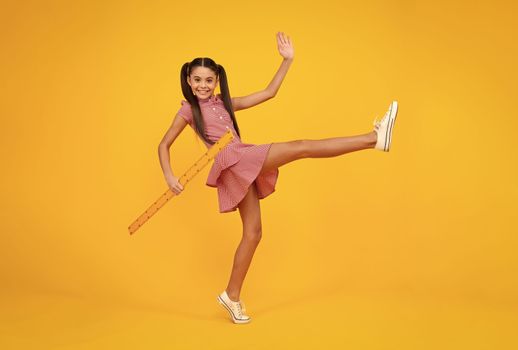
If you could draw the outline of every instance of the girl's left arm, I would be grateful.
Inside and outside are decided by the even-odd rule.
[[[277,43],[279,52],[283,58],[283,60],[279,68],[271,82],[265,89],[249,95],[241,97],[234,97],[232,100],[234,111],[251,107],[275,97],[284,78],[285,77],[294,58],[294,49],[289,36],[285,36],[283,32],[277,32]]]

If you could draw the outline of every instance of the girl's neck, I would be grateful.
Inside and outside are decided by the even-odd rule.
[[[201,103],[208,102],[212,102],[216,100],[217,98],[218,97],[214,94],[204,99],[200,99],[198,96],[196,96],[200,104]]]

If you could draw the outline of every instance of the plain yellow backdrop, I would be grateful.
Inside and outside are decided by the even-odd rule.
[[[263,311],[334,294],[410,298],[486,304],[516,310],[518,290],[517,223],[517,82],[516,3],[509,1],[441,1],[437,2],[383,1],[356,2],[324,0],[320,1],[204,2],[89,1],[5,2],[0,15],[1,30],[2,208],[0,287],[6,295],[53,294],[169,309],[185,315],[211,315],[216,296],[225,288],[241,233],[239,212],[219,214],[216,190],[205,185],[210,165],[131,237],[126,228],[167,189],[158,158],[158,144],[180,107],[182,97],[179,78],[181,65],[199,56],[210,57],[226,68],[232,96],[241,96],[266,88],[282,60],[276,48],[275,33],[281,30],[291,37],[296,57],[275,99],[236,114],[244,143],[263,143],[353,135],[371,131],[374,117],[382,117],[392,100],[399,100],[400,108],[390,153],[367,150],[332,158],[303,159],[281,167],[275,193],[261,201],[263,234],[240,295],[251,311],[258,304]],[[173,172],[179,176],[207,150],[188,126],[170,149]],[[326,309],[327,320],[343,318]]]

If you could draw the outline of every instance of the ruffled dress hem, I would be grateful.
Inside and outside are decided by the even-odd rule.
[[[272,143],[256,145],[238,142],[227,145],[216,157],[205,185],[218,188],[219,209],[220,213],[225,213],[236,211],[239,204],[247,194],[250,185],[255,182],[259,199],[264,199],[275,191],[275,187],[279,173],[278,167],[266,173],[260,174],[263,165]]]

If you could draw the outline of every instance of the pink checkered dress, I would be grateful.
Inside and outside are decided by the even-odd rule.
[[[272,143],[258,145],[242,143],[234,128],[231,117],[226,110],[219,94],[204,100],[198,98],[205,123],[206,136],[212,141],[217,141],[223,134],[229,130],[233,132],[234,138],[215,158],[207,179],[206,186],[217,187],[218,191],[219,211],[223,213],[234,211],[246,194],[250,185],[255,181],[259,199],[263,199],[275,191],[275,186],[279,173],[278,168],[261,175],[259,174]],[[183,99],[178,114],[194,129],[194,122],[190,104]],[[211,146],[204,142],[208,149]]]

